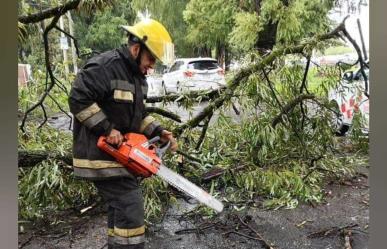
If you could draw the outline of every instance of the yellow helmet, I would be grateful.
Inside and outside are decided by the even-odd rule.
[[[120,27],[137,37],[141,40],[154,56],[158,59],[163,63],[168,65],[172,63],[174,59],[174,45],[170,36],[168,32],[164,26],[159,22],[149,18],[148,18],[139,22],[132,26],[127,26],[121,25]]]

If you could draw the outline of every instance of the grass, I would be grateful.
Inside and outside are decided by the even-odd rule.
[[[315,54],[318,56],[327,55],[339,55],[349,53],[355,52],[355,50],[353,48],[345,46],[332,46],[334,47],[330,47],[325,50],[324,53],[317,52],[319,53]]]
[[[323,94],[320,90],[319,85],[320,87],[323,81],[323,78],[320,76],[319,75],[318,69],[315,67],[311,67],[308,73],[307,79],[308,83],[308,88],[310,91],[311,92],[319,96],[320,96]]]
[[[335,69],[335,67],[330,66],[318,67],[314,66],[309,68],[307,79],[307,87],[310,93],[314,94],[319,97],[326,96],[328,92],[340,79],[340,75],[336,74],[338,73]],[[276,84],[276,88],[280,93],[283,88],[283,84]],[[297,84],[301,84],[302,78],[298,78],[294,80]]]

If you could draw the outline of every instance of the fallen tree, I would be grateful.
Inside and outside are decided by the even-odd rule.
[[[63,155],[59,152],[54,151],[36,150],[28,150],[30,151],[23,150],[19,150],[18,153],[18,167],[24,168],[33,167],[40,163],[41,162],[50,159],[63,161],[64,163],[68,165],[72,165],[72,154],[71,152]]]
[[[176,163],[187,166],[182,168],[193,181],[211,182],[214,191],[225,191],[221,194],[227,195],[227,187],[234,187],[233,198],[251,198],[257,194],[269,198],[269,206],[294,206],[299,201],[318,201],[322,199],[321,188],[323,178],[328,175],[337,177],[349,171],[347,163],[335,159],[331,152],[332,142],[332,134],[326,122],[327,115],[324,111],[326,103],[320,103],[320,108],[309,116],[307,103],[321,101],[313,94],[309,93],[306,82],[306,77],[309,67],[293,66],[281,67],[283,56],[290,54],[309,55],[313,49],[329,39],[338,38],[345,28],[344,22],[330,33],[312,38],[297,45],[277,48],[269,54],[255,60],[237,72],[228,81],[227,87],[218,91],[149,98],[148,102],[153,103],[161,101],[166,102],[174,101],[185,105],[189,102],[200,101],[207,97],[208,105],[186,122],[175,125],[168,124],[178,138],[181,149],[180,153],[186,160],[169,155],[165,159],[165,164],[171,167],[177,167]],[[37,186],[42,182],[48,186],[60,188],[68,185],[49,178],[41,178],[42,172],[52,171],[67,180],[73,175],[57,173],[62,166],[71,166],[71,155],[68,150],[62,148],[62,153],[46,151],[20,151],[19,164],[20,172],[32,175],[32,184],[24,177],[24,198],[30,197],[28,185]],[[263,106],[264,110],[260,113],[249,116],[243,123],[236,124],[227,119],[217,118],[220,124],[208,125],[213,116],[234,100],[246,101],[248,107],[255,112]],[[160,212],[164,197],[168,200],[169,193],[166,185],[156,178],[151,178],[143,182],[147,201],[147,214],[154,215]],[[148,107],[150,111],[179,122],[180,118],[157,107]],[[80,186],[74,183],[69,192],[70,197],[78,193],[73,191]],[[201,174],[215,166],[219,167],[208,175]],[[40,195],[40,188],[33,193]],[[195,166],[194,170],[190,171],[190,166]],[[278,86],[283,88],[279,94]],[[60,165],[56,161],[65,162]],[[32,167],[38,164],[42,167]]]
[[[345,19],[334,30],[326,34],[317,36],[307,41],[300,44],[281,48],[277,48],[257,62],[251,63],[248,67],[240,69],[228,82],[227,87],[207,92],[194,92],[183,95],[173,95],[150,97],[147,99],[147,103],[165,102],[176,101],[193,100],[197,99],[210,101],[208,106],[191,119],[175,128],[174,133],[179,137],[186,130],[198,127],[200,123],[212,116],[214,112],[233,97],[235,97],[235,92],[237,88],[245,83],[249,76],[263,71],[267,67],[271,65],[276,59],[289,54],[303,54],[311,51],[319,42],[334,38],[340,37],[342,32],[347,36],[345,25]],[[70,161],[65,157],[58,157],[56,153],[51,154],[47,152],[31,152],[21,151],[20,155],[22,159],[19,163],[22,167],[26,167],[29,161],[33,163],[41,159],[53,157],[56,158],[61,158],[68,162]],[[273,119],[272,126],[275,127],[281,121],[283,116],[288,114],[296,105],[307,99],[314,99],[313,95],[302,95],[281,107],[278,116]],[[50,85],[47,90],[38,103],[33,106],[26,112],[21,124],[23,129],[28,113],[42,104],[46,96],[48,96],[50,89],[54,86],[55,78],[51,70],[48,51],[48,47],[46,49],[46,63],[47,69],[52,80]],[[154,107],[148,107],[148,110],[169,118],[177,122],[181,122],[180,117],[167,111]],[[46,37],[48,32],[57,22],[57,18],[54,18],[51,24],[45,31]],[[203,141],[207,127],[204,125],[202,134],[199,141]],[[196,147],[200,146],[201,142],[199,142]],[[48,41],[44,44],[48,46]],[[359,53],[359,58],[362,56]]]

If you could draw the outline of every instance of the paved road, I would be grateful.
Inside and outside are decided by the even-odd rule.
[[[265,240],[274,244],[276,249],[339,249],[344,248],[344,234],[334,228],[348,226],[352,224],[358,225],[351,230],[351,245],[353,249],[367,249],[369,236],[368,232],[369,214],[369,207],[368,168],[364,166],[362,174],[346,180],[345,185],[331,184],[325,187],[326,202],[314,206],[302,204],[295,209],[266,210],[256,207],[250,207],[237,213],[233,208],[226,208],[219,218],[222,225],[203,230],[199,230],[198,233],[180,234],[175,233],[181,229],[194,228],[200,224],[181,214],[190,210],[193,206],[179,199],[179,205],[173,205],[167,213],[162,223],[147,226],[147,240],[146,249],[227,249],[231,248],[246,249],[261,249],[265,248],[260,241],[248,238],[235,234],[226,235],[227,231],[237,228],[229,216],[237,214],[241,217],[250,217],[248,224],[260,234]],[[106,216],[93,210],[82,215],[67,215],[61,219],[60,216],[52,226],[34,226],[25,229],[25,233],[19,233],[19,248],[28,249],[63,249],[68,248],[87,249],[106,248]],[[239,232],[256,238],[256,235],[245,230],[239,224]],[[311,237],[307,235],[321,231],[319,236]],[[333,232],[324,234],[324,230]],[[210,220],[206,222],[214,222]]]

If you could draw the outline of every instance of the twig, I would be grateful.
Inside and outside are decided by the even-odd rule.
[[[18,246],[19,249],[23,248],[25,246],[30,243],[32,239],[34,236],[35,235],[31,235],[30,237],[29,235],[29,238]]]
[[[227,235],[231,233],[233,233],[247,238],[255,240],[262,241],[260,238],[253,237],[242,233],[237,231],[231,230],[233,231],[229,231],[222,234],[225,235]],[[273,247],[268,247],[271,248]]]
[[[264,245],[265,247],[270,249],[272,248],[271,243],[269,243],[263,238],[261,234],[245,222],[237,215],[236,216],[241,224],[248,228],[249,229],[256,234],[258,240],[259,240],[264,243]]]
[[[47,121],[48,120],[45,108],[43,103],[40,104],[40,105],[42,109],[44,117],[44,119],[42,123],[38,126],[38,129],[40,129]]]
[[[352,249],[351,242],[351,237],[352,233],[351,230],[345,230],[344,233],[345,244],[345,248],[343,249]]]
[[[209,124],[210,121],[213,115],[214,114],[210,114],[205,122],[204,127],[203,125],[202,131],[196,146],[195,149],[198,150],[199,150],[200,147],[204,140]]]
[[[309,238],[314,238],[318,237],[327,236],[331,235],[332,233],[344,231],[342,230],[347,229],[353,228],[358,226],[358,224],[351,224],[349,225],[348,225],[340,227],[336,227],[336,226],[326,229],[311,233],[306,236]]]
[[[77,39],[75,38],[67,32],[60,28],[61,27],[55,26],[56,29],[63,33],[67,36],[74,41],[74,45],[76,50],[77,57],[81,57],[80,56],[78,45]]]
[[[224,174],[227,171],[231,172],[231,173],[235,171],[239,171],[245,168],[247,166],[243,165],[241,165],[234,168],[231,168],[227,170],[219,168],[212,168],[209,172],[205,172],[202,176],[202,180],[204,181],[208,181],[215,178],[220,176]]]
[[[235,113],[235,114],[239,116],[240,114],[240,112],[236,106],[235,103],[232,103],[232,107]]]
[[[213,223],[209,225],[201,227],[202,226],[194,227],[196,228],[191,228],[183,229],[175,231],[175,234],[181,235],[180,234],[198,233],[203,232],[203,230],[209,229],[209,228],[213,227],[219,223],[219,221],[214,223]]]
[[[54,76],[55,81],[55,85],[59,87],[59,89],[61,89],[67,96],[68,98],[69,94],[68,91],[65,85],[63,85],[63,84],[60,80],[55,77]]]
[[[310,171],[301,179],[304,181],[308,178],[310,174],[314,172],[314,171],[318,169],[314,166],[317,161],[323,158],[323,155],[318,156],[317,158],[313,158],[310,163],[311,167],[310,166]]]
[[[72,116],[68,114],[69,113],[65,111],[60,105],[55,98],[53,98],[50,94],[48,95],[51,99],[57,106],[61,111],[62,112],[68,117],[70,118],[70,125],[69,129],[71,126],[72,120]]]
[[[281,109],[282,111],[283,107],[283,106],[278,98],[277,93],[276,95],[275,90],[270,79],[269,78],[267,73],[264,68],[262,71],[266,80],[268,84],[272,94],[278,105]]]

